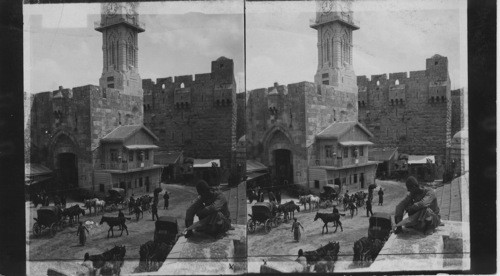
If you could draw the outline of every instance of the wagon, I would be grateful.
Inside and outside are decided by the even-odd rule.
[[[43,231],[48,229],[51,236],[53,237],[58,230],[62,229],[64,222],[62,218],[62,213],[60,208],[55,206],[45,206],[37,209],[37,218],[34,218],[35,222],[33,226],[33,234],[38,237]]]
[[[391,215],[387,213],[376,212],[369,218],[369,222],[368,237],[374,239],[378,239],[385,242],[388,238],[392,229],[392,222]]]
[[[340,185],[328,184],[324,186],[323,185],[324,192],[320,192],[320,206],[324,208],[328,208],[332,206],[333,206],[333,201],[338,199],[338,196],[340,192]]]
[[[166,216],[160,216],[155,223],[154,242],[159,243],[165,243],[171,245],[175,244],[179,232],[179,228],[176,217]]]
[[[277,211],[277,207],[273,203],[269,202],[256,202],[252,207],[252,214],[248,214],[250,218],[247,223],[247,228],[250,233],[254,232],[257,226],[263,225],[266,233],[270,232],[271,228],[279,226],[281,223],[281,218]]]

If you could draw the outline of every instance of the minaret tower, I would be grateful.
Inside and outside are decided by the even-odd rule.
[[[352,65],[353,60],[352,55],[353,41],[352,34],[353,30],[359,29],[353,18],[352,5],[352,0],[319,0],[317,3],[316,19],[312,22],[311,27],[317,30],[318,36],[318,65],[314,80],[316,84],[330,85],[342,91],[348,92],[357,93],[356,77]]]
[[[142,24],[139,20],[137,9],[138,3],[130,2],[128,3],[110,3],[102,4],[101,9],[101,22],[96,25],[95,30],[101,32],[103,37],[103,43],[102,47],[103,53],[103,71],[98,85],[102,88],[117,89],[124,94],[138,96],[142,97],[143,92],[142,87],[142,81],[138,72],[138,34],[145,31]]]

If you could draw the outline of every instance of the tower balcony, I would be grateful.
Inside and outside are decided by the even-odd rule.
[[[116,17],[114,18],[109,18],[105,20],[107,21],[95,21],[94,24],[94,29],[100,32],[101,32],[105,29],[119,24],[124,24],[134,29],[139,33],[145,31],[145,24],[137,19],[136,18],[128,19],[130,18],[120,17]]]
[[[320,26],[328,23],[338,21],[350,27],[355,30],[359,29],[359,21],[354,19],[351,15],[343,13],[331,13],[333,14],[326,15],[322,15],[321,17],[314,19],[310,19],[310,27],[316,29]]]

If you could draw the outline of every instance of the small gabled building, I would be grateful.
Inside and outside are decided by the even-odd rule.
[[[342,191],[368,188],[367,186],[375,183],[375,173],[378,162],[369,160],[369,147],[373,145],[369,140],[374,135],[358,122],[338,122],[332,124],[319,133],[315,137],[315,143],[313,144],[309,166],[308,182],[311,189],[322,189],[323,185],[330,184],[340,185]]]
[[[149,129],[142,125],[127,125],[118,127],[100,140],[100,145],[98,155],[98,159],[95,164],[93,181],[94,189],[103,192],[113,188],[122,188],[126,190],[128,195],[133,193],[146,192],[152,192],[154,188],[159,186],[163,165],[154,164],[154,151],[158,149],[157,145],[158,139]]]

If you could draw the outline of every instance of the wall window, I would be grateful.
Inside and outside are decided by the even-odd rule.
[[[136,151],[137,153],[137,160],[139,161],[143,161],[142,158],[141,151]]]
[[[128,182],[127,185],[128,189],[131,189],[131,182]]]
[[[314,180],[314,187],[318,189],[320,188],[320,184],[319,180]]]
[[[145,160],[149,160],[149,150],[146,150],[144,151],[145,155]]]
[[[348,147],[344,147],[343,150],[343,157],[346,158],[348,157]]]
[[[105,186],[104,184],[99,184],[99,190],[100,192],[104,192]]]
[[[113,162],[117,162],[118,160],[118,150],[116,149],[110,149],[110,160]]]
[[[359,156],[364,156],[364,146],[360,146],[359,149]]]
[[[330,158],[333,157],[333,147],[330,145],[326,145],[325,148],[325,156],[326,158]]]
[[[357,174],[354,174],[353,177],[354,178],[353,183],[357,183]]]
[[[134,151],[129,151],[129,155],[128,153],[129,157],[129,161],[133,161],[134,159]]]
[[[139,187],[142,187],[143,185],[143,181],[142,177],[140,178],[139,179]]]
[[[351,149],[351,153],[352,157],[357,157],[357,147],[352,147]]]

